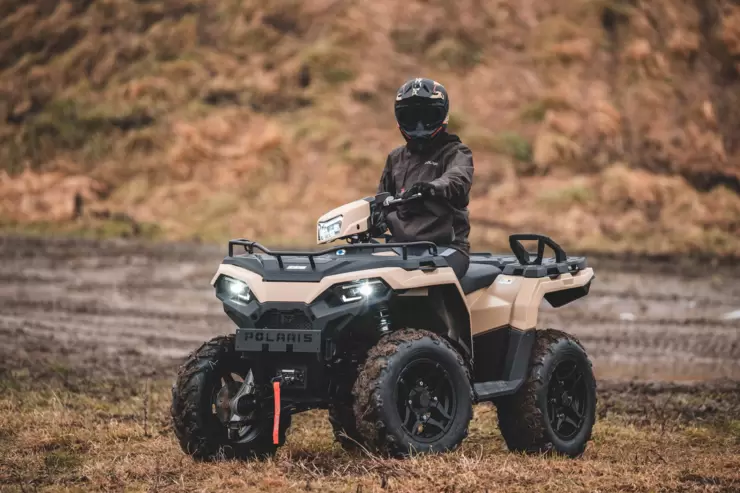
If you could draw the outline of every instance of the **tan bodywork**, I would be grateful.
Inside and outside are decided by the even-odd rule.
[[[451,268],[442,268],[432,272],[408,271],[398,268],[388,268],[360,271],[327,277],[316,283],[264,283],[259,275],[232,265],[221,265],[213,281],[222,273],[247,282],[258,300],[309,303],[334,284],[360,279],[381,278],[394,290],[408,290],[403,296],[428,296],[428,287],[454,284],[470,316],[470,335],[475,336],[507,325],[522,331],[536,328],[540,305],[545,294],[558,291],[585,286],[595,276],[591,267],[573,274],[563,274],[554,279],[499,275],[491,286],[465,296]],[[342,225],[340,233],[323,244],[367,231],[370,214],[370,201],[363,199],[346,204],[323,215],[317,222],[321,223],[342,216]],[[382,251],[374,255],[398,255],[391,251]]]
[[[432,272],[414,271],[409,271],[399,268],[386,268],[358,271],[325,277],[319,282],[314,283],[304,282],[264,282],[260,275],[234,265],[221,264],[211,283],[214,284],[219,275],[223,274],[246,282],[259,302],[299,302],[308,304],[315,300],[319,295],[335,284],[357,280],[376,278],[382,278],[393,290],[403,290],[450,284],[457,284],[458,292],[463,296],[455,275],[451,268],[442,268]],[[422,288],[419,292],[426,292]]]
[[[527,278],[519,276],[499,275],[491,287],[474,292],[466,296],[466,302],[471,315],[471,334],[475,336],[490,330],[509,325],[518,330],[530,330],[536,327],[541,302],[545,294],[557,291],[584,286],[594,277],[593,269],[589,268],[574,274],[563,274],[554,279],[548,277],[540,278]]]
[[[331,242],[341,238],[365,232],[368,230],[368,223],[370,215],[370,203],[366,200],[358,200],[342,206],[331,211],[325,214],[319,218],[318,223],[324,222],[342,216],[342,224],[340,233],[336,236],[326,241],[320,241],[317,234],[317,241],[319,244]]]
[[[454,285],[463,299],[470,315],[472,336],[508,325],[518,330],[530,330],[536,327],[540,304],[545,294],[586,285],[594,276],[593,270],[589,268],[574,274],[563,274],[554,279],[547,277],[534,279],[515,276],[499,275],[491,286],[465,296],[455,275],[451,268],[441,268],[431,272],[409,271],[399,268],[386,268],[358,271],[325,277],[319,282],[264,282],[260,275],[234,265],[222,264],[213,279],[212,284],[223,274],[246,282],[259,302],[291,302],[310,303],[333,285],[354,280],[381,278],[394,290],[408,290],[406,296],[427,296],[430,286]]]

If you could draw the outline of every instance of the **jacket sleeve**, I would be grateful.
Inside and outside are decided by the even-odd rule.
[[[395,187],[393,181],[392,167],[392,163],[391,154],[389,154],[384,168],[381,176],[380,181],[378,188],[378,193],[382,193],[386,192],[392,194],[390,195],[395,195]]]
[[[440,193],[448,200],[454,200],[463,197],[467,197],[470,191],[472,183],[474,168],[473,164],[472,153],[467,146],[462,145],[457,148],[453,154],[445,159],[445,171],[441,176],[431,182]]]

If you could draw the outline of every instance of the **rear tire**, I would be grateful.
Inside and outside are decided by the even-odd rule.
[[[500,429],[509,449],[513,451],[532,453],[550,452],[575,457],[582,455],[590,438],[595,420],[596,398],[596,385],[591,363],[583,347],[576,338],[565,333],[551,329],[537,332],[531,357],[528,379],[515,395],[501,398],[496,402]]]
[[[224,385],[221,380],[227,375],[246,373],[245,362],[239,358],[234,349],[234,335],[215,338],[205,343],[196,351],[190,354],[184,364],[179,368],[177,377],[172,389],[172,399],[171,412],[174,430],[183,451],[197,460],[213,460],[237,458],[241,459],[264,458],[274,455],[278,447],[284,443],[286,430],[290,425],[291,418],[289,413],[281,414],[280,445],[274,445],[272,439],[272,413],[260,420],[240,443],[229,438],[227,428],[214,412],[214,397]]]
[[[468,434],[468,426],[472,416],[472,391],[469,375],[463,359],[446,340],[428,331],[406,329],[385,336],[371,349],[353,388],[354,408],[357,430],[370,450],[402,458],[412,453],[446,452],[456,449]]]

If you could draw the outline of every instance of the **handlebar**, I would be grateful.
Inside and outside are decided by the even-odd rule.
[[[423,194],[419,193],[406,198],[401,197],[397,198],[391,197],[386,198],[383,203],[384,207],[392,207],[400,205],[416,200],[423,198]]]
[[[422,194],[418,193],[406,198],[400,197],[394,197],[388,193],[384,193],[375,195],[372,215],[370,220],[371,224],[368,230],[370,237],[376,236],[378,237],[384,234],[388,227],[385,221],[387,214],[400,205],[423,198]]]

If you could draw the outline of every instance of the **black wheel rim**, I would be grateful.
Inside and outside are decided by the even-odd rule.
[[[457,401],[452,380],[448,372],[437,362],[427,359],[418,359],[408,364],[400,373],[396,387],[397,409],[404,429],[414,440],[427,443],[439,440],[450,428],[454,419]]]
[[[569,440],[575,437],[581,430],[586,417],[589,398],[583,369],[574,361],[563,361],[558,364],[553,372],[548,386],[547,405],[549,422],[554,433],[562,440]]]

